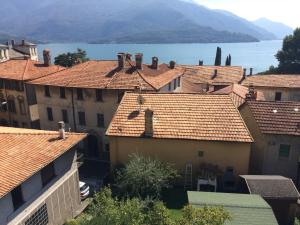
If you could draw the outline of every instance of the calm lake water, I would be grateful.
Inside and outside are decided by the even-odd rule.
[[[75,43],[49,44],[39,45],[39,51],[41,54],[43,49],[47,48],[51,49],[52,58],[62,53],[74,51],[78,48],[86,50],[89,58],[92,59],[116,59],[117,52],[128,52],[132,54],[140,52],[144,54],[144,61],[150,64],[152,56],[158,56],[160,63],[164,62],[167,63],[171,60],[175,60],[178,64],[198,64],[199,59],[204,60],[204,65],[210,65],[214,64],[215,54],[217,46],[222,47],[222,64],[224,64],[227,55],[231,53],[232,59],[232,65],[239,65],[248,68],[253,67],[255,72],[259,72],[267,70],[271,64],[272,65],[276,66],[278,62],[274,56],[279,49],[281,49],[282,44],[282,40],[277,40],[273,41],[264,41],[256,43],[228,43],[196,44],[97,44]]]

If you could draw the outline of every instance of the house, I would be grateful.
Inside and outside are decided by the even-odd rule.
[[[241,183],[242,191],[251,195],[256,194],[261,196],[271,206],[279,224],[282,225],[293,225],[294,223],[295,214],[298,200],[300,196],[297,189],[294,184],[292,180],[288,178],[280,176],[256,175],[241,175]]]
[[[291,178],[297,186],[299,186],[300,168],[299,158],[300,154],[299,150],[300,142],[300,111],[300,102],[276,101],[247,101],[244,105],[240,107],[240,112],[254,139],[251,149],[250,172],[252,174],[279,175],[285,176]]]
[[[257,91],[261,91],[264,95],[266,100],[271,101],[300,101],[300,76],[296,74],[289,75],[283,74],[279,74],[275,75],[271,74],[272,75],[258,75],[248,76],[240,83],[244,86],[248,86],[252,85]]]
[[[49,224],[58,225],[62,225],[69,219],[73,218],[82,207],[80,197],[76,151],[80,143],[87,136],[83,134],[64,132],[63,128],[59,132],[6,127],[0,127],[0,138],[1,142],[0,151],[0,210],[0,225],[37,225],[35,224],[43,225]]]
[[[210,91],[210,92],[219,90],[235,83],[236,84],[240,83],[246,76],[246,70],[239,66],[192,66],[185,65],[181,66],[186,69],[182,80],[183,83],[187,83],[188,85],[186,89],[189,87],[192,87],[191,91],[186,92],[193,92],[196,90],[201,93]]]
[[[205,206],[212,207],[224,207],[225,210],[229,212],[231,217],[232,217],[231,221],[226,221],[225,224],[228,225],[278,225],[278,224],[274,215],[272,209],[265,200],[258,195],[254,194],[249,195],[247,194],[220,193],[204,192],[197,192],[187,191],[188,199],[189,204],[196,208],[200,208]]]
[[[34,91],[31,87],[26,84],[27,81],[53,73],[63,69],[63,67],[50,65],[50,55],[48,51],[44,51],[44,63],[29,59],[10,59],[4,62],[0,63],[0,125],[5,126],[23,127],[36,129],[40,128],[39,121],[38,109],[36,105],[36,99]]]
[[[37,45],[24,40],[23,40],[19,43],[18,43],[13,40],[11,40],[10,44],[8,41],[5,45],[1,44],[0,45],[0,63],[6,61],[10,59],[28,59],[36,61],[38,61],[38,56]]]
[[[40,119],[41,129],[56,129],[57,121],[63,120],[72,131],[89,133],[88,141],[89,151],[85,154],[89,157],[107,159],[108,152],[110,147],[108,141],[105,136],[105,132],[122,98],[125,91],[148,92],[171,92],[181,87],[181,77],[184,72],[182,68],[176,66],[172,60],[169,64],[158,64],[158,57],[153,57],[151,65],[143,64],[143,54],[136,54],[134,61],[129,54],[119,53],[118,60],[98,61],[93,60],[80,64],[68,69],[39,78],[29,82],[35,89]]]
[[[113,168],[128,161],[128,155],[134,153],[138,153],[146,156],[155,157],[165,162],[171,163],[183,175],[187,164],[192,164],[195,175],[202,163],[216,165],[220,170],[225,171],[232,167],[235,175],[248,173],[248,168],[252,138],[237,109],[228,95],[185,94],[179,93],[146,93],[142,94],[134,93],[126,93],[106,133],[109,138],[110,148],[110,159]]]
[[[255,94],[255,99],[258,100],[265,100],[265,98],[263,92],[254,90],[254,87],[250,86],[248,87],[250,88],[237,84],[232,84],[219,90],[211,92],[214,94],[229,94],[232,99],[236,107],[239,108],[245,102],[247,98],[252,97],[248,95],[250,94],[251,96],[251,90],[253,93],[254,96]]]

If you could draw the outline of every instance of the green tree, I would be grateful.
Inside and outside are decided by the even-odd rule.
[[[223,225],[227,220],[231,220],[231,217],[229,213],[222,207],[211,207],[205,206],[202,208],[195,208],[190,205],[186,205],[182,211],[183,215],[178,224],[183,225]]]
[[[153,198],[159,198],[163,188],[167,188],[171,187],[172,181],[178,176],[177,172],[171,165],[149,157],[144,157],[137,154],[133,154],[129,156],[130,160],[125,166],[125,167],[117,172],[117,176],[116,183],[120,192],[122,196],[138,197],[144,199],[148,197]]]
[[[283,73],[300,74],[300,28],[297,28],[292,35],[289,35],[284,38],[283,43],[282,49],[275,55],[279,62],[278,69],[278,73]]]
[[[220,47],[217,47],[216,55],[215,60],[215,66],[221,66],[222,51]]]
[[[226,58],[225,66],[231,66],[231,55],[229,54]]]
[[[69,53],[71,52],[61,54],[56,57],[55,56],[55,60],[54,64],[57,65],[59,65],[65,67],[71,67],[77,64],[85,62],[89,60],[90,59],[86,57],[87,55],[86,51],[85,51],[81,49],[77,49],[77,52]]]

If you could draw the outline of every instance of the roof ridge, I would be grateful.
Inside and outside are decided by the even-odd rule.
[[[26,73],[28,69],[29,59],[27,59],[26,64],[22,75],[22,79],[24,82],[24,78]]]

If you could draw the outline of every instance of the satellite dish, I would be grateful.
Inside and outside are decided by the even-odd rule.
[[[143,105],[145,102],[145,100],[143,96],[141,95],[140,94],[137,98],[137,101],[139,105]]]

